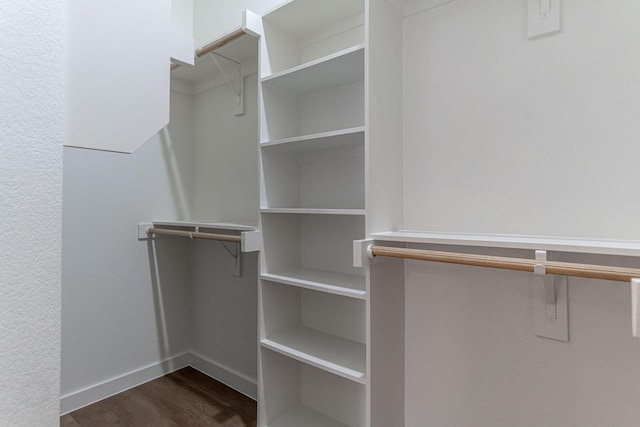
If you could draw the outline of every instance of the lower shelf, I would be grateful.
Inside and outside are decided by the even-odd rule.
[[[272,335],[265,339],[261,340],[261,345],[272,350],[332,373],[362,384],[366,382],[365,376],[366,368],[366,348],[364,344],[342,338],[304,327],[296,327]]]
[[[268,427],[340,427],[348,427],[347,425],[337,421],[307,407],[300,405],[290,409],[281,416],[269,424]]]
[[[261,346],[259,357],[261,366],[260,373],[263,397],[259,401],[261,408],[260,427],[364,427],[366,423],[366,386],[286,356]]]

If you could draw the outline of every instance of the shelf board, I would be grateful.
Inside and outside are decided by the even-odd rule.
[[[251,226],[239,224],[210,221],[191,221],[177,220],[175,221],[152,221],[154,226],[181,227],[196,227],[212,229],[241,231],[254,231],[257,229]]]
[[[365,126],[357,127],[301,136],[260,143],[262,148],[276,149],[280,151],[295,152],[301,152],[324,149],[338,148],[351,146],[364,145]]]
[[[365,215],[365,209],[327,209],[305,208],[260,208],[261,213],[270,214],[295,214],[318,215],[348,215],[361,216]]]
[[[347,425],[337,421],[319,412],[302,405],[298,405],[291,408],[272,422],[268,423],[269,427],[342,427],[348,427]]]
[[[262,346],[308,364],[365,385],[366,348],[364,344],[349,340],[308,328],[300,326],[276,333],[260,341]]]
[[[294,92],[302,95],[326,90],[343,86],[364,80],[364,45],[357,45],[352,47],[284,71],[276,73],[262,79],[263,84]]]
[[[260,276],[262,279],[274,282],[337,295],[360,299],[366,299],[366,290],[365,277],[321,270],[307,269],[294,269],[290,270],[280,270],[276,272],[264,273]]]
[[[634,256],[640,256],[640,242],[634,241],[615,241],[576,239],[535,236],[487,234],[462,234],[431,232],[403,231],[376,232],[371,235],[374,240],[383,241],[422,244],[437,244],[516,249],[547,250],[552,251],[609,255]]]

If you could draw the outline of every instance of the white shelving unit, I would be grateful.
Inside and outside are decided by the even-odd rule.
[[[373,232],[397,228],[395,221],[401,218],[402,170],[401,136],[402,130],[400,93],[402,14],[385,0],[292,0],[262,16],[260,50],[260,225],[263,235],[263,250],[260,255],[259,425],[263,427],[355,427],[403,424],[404,339],[402,275],[401,262],[381,263],[365,276],[365,268],[353,267],[353,241],[364,239]]]
[[[262,20],[260,99],[261,107],[260,151],[261,199],[261,225],[264,249],[261,255],[260,280],[260,426],[356,427],[366,425],[367,346],[366,341],[366,281],[363,269],[352,266],[352,241],[365,237],[365,77],[364,0],[321,1],[293,0],[265,15]]]

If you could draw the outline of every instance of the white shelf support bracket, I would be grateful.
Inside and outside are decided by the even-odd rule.
[[[234,115],[239,116],[244,114],[244,89],[242,72],[242,68],[240,63],[231,59],[216,53],[217,52],[211,52],[209,56],[212,60],[220,72],[227,84],[235,94],[236,101],[234,107]],[[236,89],[232,83],[224,70],[218,61],[217,56],[219,56],[237,65],[238,71],[238,89]]]
[[[543,277],[543,287],[544,299],[546,307],[546,317],[549,322],[554,323],[557,321],[557,302],[555,280],[555,276],[547,276],[546,267],[542,264],[536,264],[534,267],[534,274]],[[536,261],[540,261],[542,262],[547,261],[547,251],[536,251],[535,255]]]
[[[370,247],[373,245],[374,241],[370,239],[365,239],[361,240],[353,240],[353,266],[359,268],[364,267],[368,265],[376,262],[375,258],[371,255],[370,257]]]
[[[631,280],[632,313],[632,333],[635,338],[640,338],[640,319],[638,315],[638,311],[640,306],[640,278],[635,278]]]
[[[535,256],[540,263],[534,266],[533,302],[534,331],[537,336],[549,338],[562,341],[568,341],[568,302],[567,277],[563,276],[547,275],[544,263],[547,259],[547,251],[536,251]]]
[[[262,233],[258,230],[253,231],[246,231],[241,233],[241,252],[256,252],[262,250]]]
[[[153,223],[138,223],[138,229],[137,227],[138,233],[138,240],[147,240],[152,238],[153,237],[149,235],[148,230],[153,227]]]

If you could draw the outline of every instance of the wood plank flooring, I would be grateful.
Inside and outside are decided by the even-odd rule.
[[[60,427],[126,426],[195,427],[255,427],[257,423],[257,406],[255,401],[192,368],[185,368],[60,417]]]

